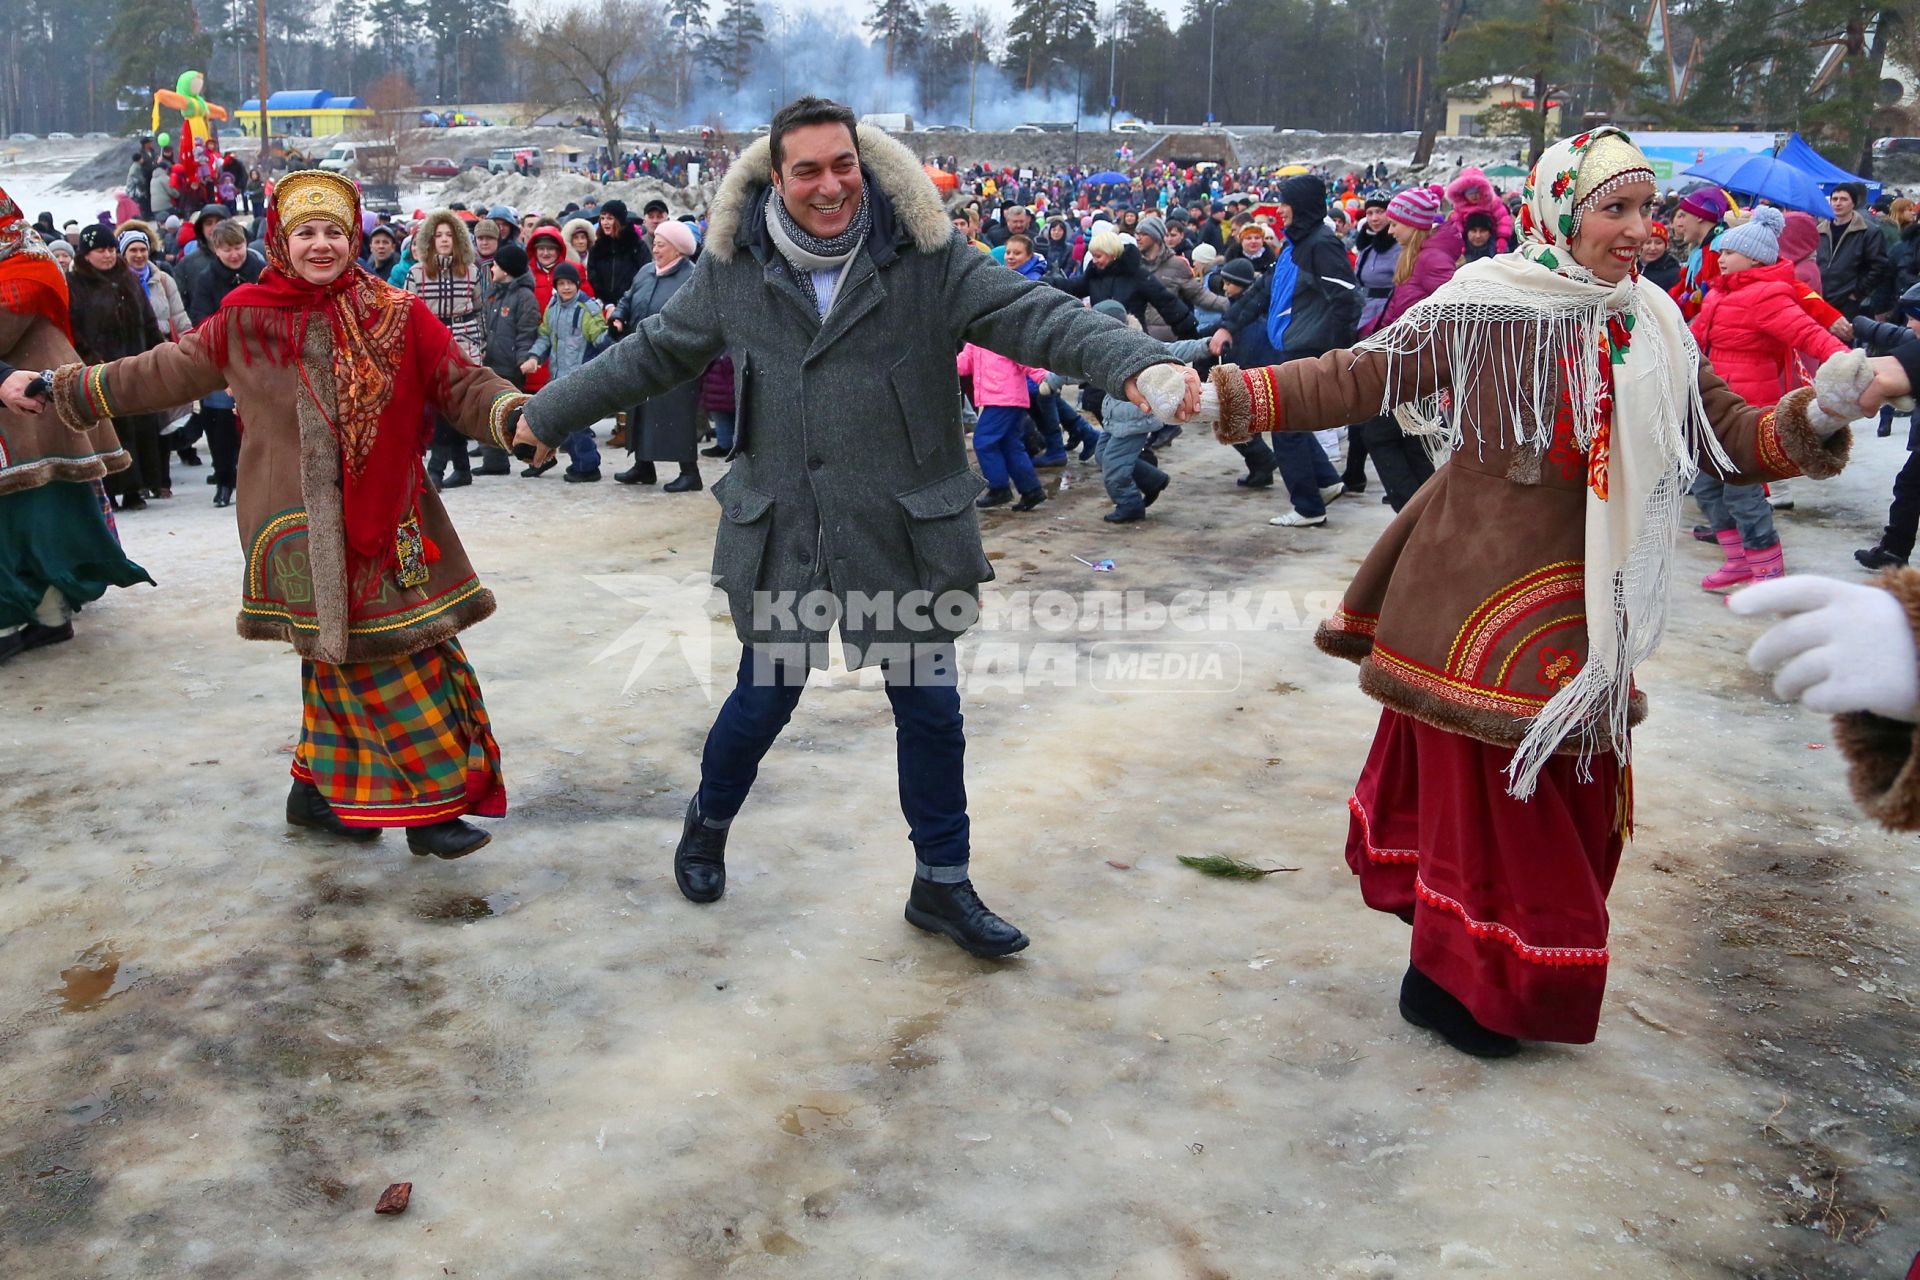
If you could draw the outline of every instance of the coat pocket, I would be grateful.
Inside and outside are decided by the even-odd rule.
[[[995,575],[982,547],[974,501],[987,488],[985,479],[969,468],[896,496],[905,513],[919,587],[936,598],[948,591],[969,590]]]
[[[963,435],[959,420],[958,385],[955,377],[930,377],[923,362],[910,355],[890,367],[889,374],[897,409],[916,467],[925,467],[944,446],[961,444]],[[950,375],[953,362],[949,359],[946,363]]]
[[[746,602],[745,595],[756,588],[773,522],[770,515],[775,503],[774,497],[748,485],[731,470],[712,485],[711,490],[721,507],[723,518],[716,536],[713,563],[713,572],[738,617]]]

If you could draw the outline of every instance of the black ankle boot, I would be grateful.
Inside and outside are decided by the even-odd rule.
[[[380,828],[348,827],[340,821],[325,798],[314,784],[295,779],[289,793],[286,806],[286,820],[291,825],[319,831],[364,843],[379,838]]]
[[[1047,494],[1044,488],[1037,488],[1020,495],[1019,500],[1012,505],[1012,510],[1022,512],[1033,510],[1047,499]]]
[[[970,954],[985,958],[1003,957],[1021,951],[1030,944],[1024,933],[985,906],[968,879],[949,885],[915,877],[905,911],[906,921],[923,931],[944,934]]]
[[[724,858],[728,829],[708,827],[702,820],[697,792],[688,807],[674,861],[674,874],[677,886],[687,899],[696,903],[710,903],[718,900],[725,891],[725,871]]]
[[[410,851],[419,856],[429,855],[448,860],[460,858],[485,846],[492,839],[488,832],[461,819],[456,818],[444,822],[407,828],[407,840]]]
[[[73,640],[74,633],[71,620],[56,626],[50,627],[34,622],[27,623],[21,637],[25,649],[30,650]]]
[[[1013,501],[1013,490],[1009,487],[991,487],[976,500],[975,507],[984,509],[1007,504]]]
[[[1402,984],[1399,1006],[1403,1018],[1413,1025],[1434,1031],[1456,1050],[1476,1057],[1503,1058],[1517,1054],[1521,1049],[1520,1040],[1490,1030],[1478,1023],[1462,1002],[1410,964]]]

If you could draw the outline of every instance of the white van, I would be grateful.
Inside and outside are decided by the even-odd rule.
[[[377,159],[394,157],[395,148],[392,144],[362,141],[347,141],[335,144],[319,162],[320,169],[338,173],[357,173],[368,163]]]

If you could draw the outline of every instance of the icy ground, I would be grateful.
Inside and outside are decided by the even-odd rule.
[[[1365,910],[1342,858],[1348,796],[1378,711],[1302,626],[1234,637],[1246,667],[1233,693],[1175,695],[1072,687],[974,691],[967,702],[978,883],[1035,941],[1012,962],[975,962],[899,918],[910,869],[885,698],[844,681],[809,693],[733,832],[729,896],[701,909],[677,896],[668,864],[712,709],[677,641],[623,693],[634,651],[594,660],[645,615],[626,574],[674,580],[706,569],[716,512],[709,496],[505,477],[447,496],[501,612],[465,635],[504,753],[512,807],[489,848],[460,863],[412,859],[395,831],[368,848],[291,832],[280,818],[299,700],[291,651],[233,636],[240,551],[199,470],[176,468],[176,498],[123,519],[126,544],[161,585],[113,594],[79,618],[77,641],[0,666],[0,1275],[12,1277],[1127,1277],[1881,1277],[1899,1275],[1920,1244],[1917,845],[1858,818],[1823,720],[1772,702],[1739,657],[1757,630],[1693,587],[1712,555],[1684,544],[1670,641],[1643,676],[1655,713],[1637,739],[1638,832],[1613,895],[1615,964],[1598,1042],[1489,1064],[1458,1056],[1396,1016],[1405,926]],[[1188,436],[1166,453],[1176,482],[1145,525],[1108,527],[1094,467],[1035,514],[986,521],[1004,588],[1335,592],[1389,516],[1372,498],[1336,502],[1329,530],[1270,529],[1280,498],[1233,487],[1234,455]],[[1862,440],[1845,478],[1793,484],[1801,509],[1782,520],[1790,566],[1855,575],[1849,554],[1880,521],[1904,437]],[[1174,858],[1219,851],[1295,870],[1249,884],[1201,879]],[[405,1217],[375,1217],[375,1197],[401,1179],[415,1186]],[[738,650],[718,620],[711,629],[718,698]]]

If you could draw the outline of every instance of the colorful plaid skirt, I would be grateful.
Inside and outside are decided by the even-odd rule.
[[[403,657],[349,664],[302,661],[303,722],[292,768],[294,778],[315,784],[344,825],[363,827],[426,826],[467,815],[501,817],[507,808],[499,755],[476,678],[457,641],[451,640]]]

